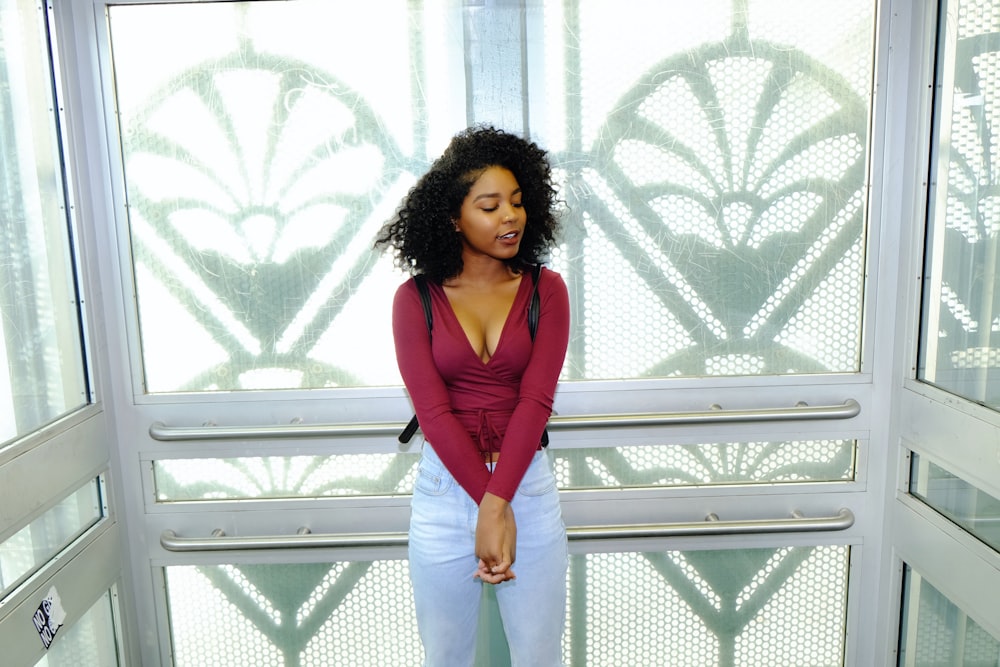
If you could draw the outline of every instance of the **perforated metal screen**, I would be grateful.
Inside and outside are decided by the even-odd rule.
[[[855,478],[857,443],[852,440],[800,440],[792,441],[630,446],[559,449],[551,450],[558,486],[564,490],[593,488],[608,489],[682,487],[741,484],[792,484],[800,482],[846,482]],[[165,503],[198,500],[235,500],[259,498],[304,498],[373,495],[406,495],[411,493],[419,454],[337,454],[326,456],[290,456],[157,460],[153,467],[157,502]]]
[[[525,7],[490,5],[496,22],[547,36],[523,45],[525,64],[497,62],[491,66],[524,72],[518,89],[536,91],[483,111],[490,116],[520,103],[533,135],[550,153],[565,206],[560,244],[550,262],[568,281],[574,314],[572,339],[563,375],[566,380],[848,372],[860,370],[873,3],[866,0],[803,3],[774,0],[711,1],[696,5],[638,1],[623,12],[616,1],[530,2]],[[379,4],[245,3],[114,6],[110,12],[145,382],[147,392],[253,390],[400,384],[392,358],[389,319],[391,294],[404,277],[371,248],[373,235],[448,137],[433,137],[455,108],[477,107],[497,91],[454,87],[433,64],[469,60],[467,86],[492,86],[499,73],[481,72],[476,41],[461,52],[461,41],[418,39],[412,24],[468,33],[484,12],[450,13],[435,6],[399,1]],[[189,36],[184,59],[155,56],[175,48],[164,36],[192,25],[220,27]],[[385,37],[375,42],[358,37],[375,24]],[[322,38],[302,26],[328,26]],[[632,35],[626,49],[614,35]]]
[[[637,553],[597,553],[573,556],[568,577],[570,603],[567,631],[564,637],[564,660],[567,665],[594,667],[732,666],[745,667],[839,666],[843,664],[849,547],[835,546],[708,551]],[[422,662],[405,560],[324,564],[173,566],[166,569],[169,608],[185,611],[170,616],[176,667],[326,667],[330,665],[366,667],[411,667]]]

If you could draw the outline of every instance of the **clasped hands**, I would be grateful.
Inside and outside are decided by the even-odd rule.
[[[516,524],[513,511],[508,501],[487,492],[480,504],[477,523],[475,552],[479,560],[478,568],[473,576],[491,584],[498,584],[504,581],[513,580],[516,576],[511,568],[516,556]]]

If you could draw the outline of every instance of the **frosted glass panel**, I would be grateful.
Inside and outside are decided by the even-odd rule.
[[[994,667],[1000,663],[1000,640],[992,636],[918,573],[907,566],[905,572],[903,611],[900,636],[899,667]]]
[[[558,482],[561,489],[614,488],[650,488],[736,484],[785,484],[854,480],[857,442],[850,440],[765,442],[566,449],[550,449]],[[356,496],[361,495],[406,495],[411,493],[419,455],[415,452],[403,454],[373,454],[156,460],[153,465],[157,502]]]
[[[910,493],[915,496],[1000,553],[1000,499],[964,480],[923,456],[912,453]]]
[[[154,463],[157,502],[169,502],[199,500],[231,500],[261,498],[333,497],[363,495],[397,495],[411,493],[420,453],[271,457],[247,457],[224,459],[189,459],[161,460]]]
[[[567,278],[575,319],[563,380],[856,372],[860,365],[874,5],[871,0],[712,0],[691,4],[638,0],[621,12],[621,1],[486,3],[385,1],[376,3],[244,2],[109,6],[109,11],[146,392],[161,393],[400,384],[392,353],[389,302],[402,274],[371,249],[374,233],[453,133],[475,122],[493,122],[530,135],[550,151],[565,206],[564,232],[549,264]]]
[[[0,593],[5,593],[25,577],[38,569],[74,539],[96,523],[103,515],[98,480],[94,479],[47,511],[0,544]]]
[[[741,667],[819,665],[830,667],[844,665],[846,602],[849,547],[802,547],[732,551],[594,554],[572,557],[572,568],[581,583],[571,590],[571,624],[566,643],[566,663],[584,665],[693,665]]]
[[[84,372],[79,310],[70,245],[60,150],[54,112],[53,90],[44,15],[35,0],[0,0],[0,141],[0,445],[31,432],[89,401]]]
[[[420,663],[421,650],[417,632],[406,561],[392,561],[267,565],[176,566],[165,569],[175,667],[224,667],[250,665],[257,667],[364,665],[411,667]]]
[[[37,663],[35,667],[115,667],[119,664],[115,626],[110,591],[101,597],[87,612],[70,627],[60,629],[45,656]]]
[[[734,667],[769,665],[844,665],[846,601],[850,548],[841,546],[712,551],[583,554],[572,556],[569,574],[570,608],[563,644],[565,664],[580,667],[632,665],[730,665]],[[233,665],[317,667],[331,665],[369,665],[409,667],[420,664],[423,655],[417,636],[406,561],[388,561],[304,564],[173,566],[165,569],[175,667],[219,667]],[[502,656],[493,655],[491,664],[503,664]]]
[[[997,288],[1000,244],[1000,200],[997,196],[999,141],[997,117],[1000,112],[1000,45],[995,38],[1000,26],[996,3],[989,0],[952,0],[942,3],[941,14],[955,18],[942,19],[938,79],[949,83],[936,98],[935,135],[927,249],[919,378],[976,402],[1000,409],[1000,292]]]
[[[853,480],[855,475],[856,442],[852,440],[823,440],[819,441],[738,442],[732,443],[567,449],[554,452],[557,478],[562,489],[679,487],[690,486],[774,484],[792,484],[806,482],[841,482]]]

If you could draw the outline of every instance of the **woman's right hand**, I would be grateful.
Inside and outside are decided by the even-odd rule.
[[[474,575],[487,583],[495,584],[512,579],[516,576],[511,568],[516,557],[516,523],[513,510],[509,503],[500,497],[487,493],[480,504],[476,533],[476,554],[479,559],[479,565]]]

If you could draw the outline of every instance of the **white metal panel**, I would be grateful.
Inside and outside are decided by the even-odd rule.
[[[900,437],[905,447],[941,463],[950,471],[991,495],[1000,498],[1000,414],[994,411],[929,386],[913,383],[902,394]]]
[[[0,506],[0,541],[8,537],[70,493],[98,475],[108,465],[109,449],[104,415],[98,410],[86,409],[79,414],[64,419],[73,426],[65,429],[61,423],[55,426],[56,433],[47,439],[32,438],[33,446],[16,458],[0,466],[0,487],[5,495]]]

